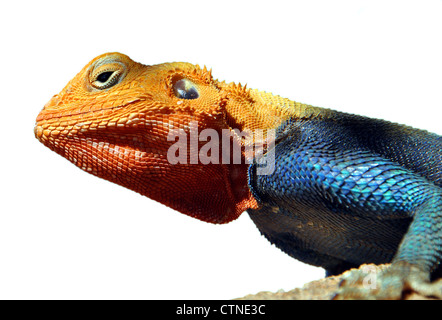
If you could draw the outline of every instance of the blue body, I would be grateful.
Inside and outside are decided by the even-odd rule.
[[[277,130],[275,150],[275,172],[271,175],[256,175],[256,169],[265,158],[258,159],[249,169],[249,187],[261,206],[259,210],[249,210],[248,213],[263,235],[282,250],[295,258],[312,265],[324,267],[328,274],[336,274],[364,263],[383,263],[393,261],[406,261],[418,265],[429,272],[436,269],[441,259],[442,241],[442,137],[434,134],[381,120],[346,114],[337,112],[335,118],[325,119],[289,120]]]

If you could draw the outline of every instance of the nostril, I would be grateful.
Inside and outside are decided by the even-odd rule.
[[[54,108],[58,106],[60,100],[59,95],[54,95],[44,106],[43,110],[48,109],[56,109]]]
[[[46,111],[46,112],[57,109],[59,104],[60,100],[58,95],[54,95],[44,106],[40,113],[40,114]]]
[[[57,110],[59,107],[60,98],[59,95],[54,95],[44,106],[43,108],[37,117],[36,121],[38,122],[39,121],[44,120],[51,117],[50,115],[53,114],[53,111]]]

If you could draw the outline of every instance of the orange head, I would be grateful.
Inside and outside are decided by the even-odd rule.
[[[213,223],[225,223],[237,218],[245,209],[259,207],[247,185],[247,165],[244,160],[240,164],[226,163],[202,163],[199,158],[196,164],[192,159],[205,142],[197,140],[196,149],[187,148],[188,152],[180,163],[170,163],[170,148],[177,143],[177,138],[171,138],[171,132],[185,133],[186,139],[180,142],[192,146],[190,134],[193,129],[199,133],[208,128],[222,136],[222,130],[266,129],[275,127],[290,115],[289,108],[282,103],[280,108],[268,108],[271,95],[259,93],[234,84],[226,84],[213,79],[210,71],[188,63],[170,63],[148,66],[135,62],[125,55],[117,53],[108,53],[95,58],[80,71],[66,86],[62,91],[51,99],[37,117],[35,133],[38,140],[85,171],[133,190],[188,215]],[[221,149],[220,143],[211,145]]]

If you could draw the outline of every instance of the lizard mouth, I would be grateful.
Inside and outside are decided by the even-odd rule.
[[[72,117],[79,116],[83,116],[87,114],[99,112],[103,112],[117,110],[125,107],[127,105],[122,105],[124,106],[116,106],[99,109],[81,110],[66,111],[62,112],[55,110],[47,110],[46,107],[43,109],[37,117],[36,120],[37,123],[47,120],[52,120],[52,121],[68,117],[72,120],[71,116]]]
[[[76,120],[81,121],[80,119],[86,115],[91,114],[98,119],[103,116],[123,108],[128,108],[135,103],[145,100],[141,98],[135,98],[131,100],[125,102],[121,104],[108,107],[102,107],[101,105],[95,106],[85,106],[81,108],[70,108],[66,106],[60,105],[60,98],[56,95],[49,100],[38,115],[36,119],[37,124],[41,122],[48,121],[54,121],[58,120],[62,121],[64,119],[71,121]]]
[[[59,97],[56,95],[47,103],[37,117],[34,132],[37,139],[41,142],[46,145],[48,141],[59,138],[59,136],[74,136],[80,133],[91,132],[102,129],[106,129],[111,130],[116,127],[133,126],[142,121],[140,113],[127,113],[120,114],[123,109],[131,109],[131,105],[141,100],[137,98],[116,106],[108,107],[86,107],[73,109],[69,108],[64,111],[60,111],[59,101]],[[67,109],[64,105],[63,109]]]
[[[167,143],[166,127],[160,126],[145,118],[142,114],[132,113],[126,116],[113,114],[100,121],[95,119],[97,114],[102,114],[102,111],[112,112],[124,108],[120,106],[96,111],[83,112],[83,114],[91,114],[87,117],[80,116],[74,120],[70,117],[70,123],[65,123],[62,115],[56,118],[41,120],[35,125],[34,132],[37,139],[46,146],[71,162],[84,171],[125,186],[127,182],[118,180],[131,178],[134,174],[156,175],[155,170],[145,171],[153,163],[167,161]]]

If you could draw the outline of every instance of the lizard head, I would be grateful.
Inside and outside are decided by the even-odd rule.
[[[222,152],[217,153],[215,148],[221,148],[220,144],[212,140],[217,134],[220,140],[223,130],[269,128],[282,121],[281,114],[260,113],[255,110],[253,93],[240,85],[228,84],[213,79],[210,71],[188,63],[170,63],[148,66],[135,62],[125,55],[117,53],[108,53],[93,59],[67,84],[63,90],[49,101],[37,117],[35,135],[40,142],[87,172],[135,191],[188,215],[213,223],[225,223],[235,219],[244,211],[259,206],[247,187],[247,165],[244,161],[240,163],[204,163],[197,157],[196,162],[191,159],[206,142],[196,138],[196,148],[192,149],[192,129],[199,134],[206,129],[212,130],[210,136],[212,147],[210,157],[221,158]],[[170,157],[178,154],[180,161],[171,164]],[[188,148],[178,149],[177,143]]]

